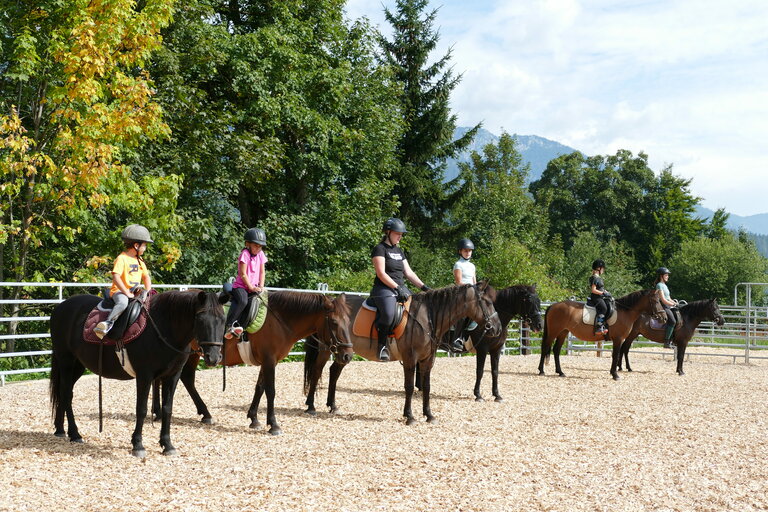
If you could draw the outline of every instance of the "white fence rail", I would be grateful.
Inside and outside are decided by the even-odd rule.
[[[748,363],[750,358],[767,359],[758,351],[768,349],[768,308],[752,306],[749,301],[745,306],[719,306],[727,322],[722,326],[717,326],[710,322],[702,322],[686,353],[688,357],[702,355],[741,359]],[[0,315],[0,347],[4,342],[34,339],[50,339],[47,327],[36,333],[16,333],[16,327],[22,323],[49,321],[50,316],[39,315],[41,309],[52,310],[54,306],[75,293],[82,293],[109,286],[109,283],[40,283],[30,282],[20,283],[0,282],[0,289],[24,288],[24,298],[0,300],[0,305],[3,309]],[[517,320],[513,320],[509,325],[506,354],[528,354],[541,348],[532,342],[531,333]],[[583,351],[603,352],[611,350],[611,344],[607,342],[600,346],[592,342],[586,342],[570,337],[567,346],[568,354]],[[50,372],[50,367],[38,367],[6,369],[0,364],[0,385],[5,385],[6,376],[11,375]],[[0,363],[4,359],[23,357],[50,356],[51,350],[0,352]],[[184,290],[192,288],[205,289],[218,289],[220,285],[207,285],[155,284],[154,288]],[[731,349],[731,352],[717,354],[696,352],[692,347],[714,347]],[[633,345],[633,353],[648,353],[642,349],[654,344],[641,337]],[[317,292],[336,295],[342,293],[353,295],[364,295],[354,292],[329,291],[326,284],[317,290],[292,290],[303,292]],[[36,310],[37,316],[20,315],[31,307]],[[743,283],[738,286],[746,285],[748,292],[756,283]],[[42,295],[55,295],[55,298],[34,298]],[[542,314],[549,304],[542,303]],[[289,355],[304,355],[299,350]],[[6,313],[7,306],[13,306],[10,313]],[[287,289],[279,288],[268,288],[273,291]]]

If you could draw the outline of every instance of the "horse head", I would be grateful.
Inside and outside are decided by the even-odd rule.
[[[716,298],[714,298],[709,300],[710,306],[710,319],[714,322],[719,326],[724,325],[725,321],[724,317],[721,312]]]
[[[320,339],[329,346],[330,350],[341,364],[346,364],[350,362],[354,354],[353,346],[350,340],[349,327],[351,323],[349,318],[350,312],[350,308],[346,301],[346,294],[342,294],[332,300],[327,298],[324,305],[325,313],[325,320],[323,328],[316,333]]]
[[[197,296],[196,309],[194,319],[194,332],[195,338],[203,351],[204,359],[207,366],[214,366],[220,363],[222,359],[221,349],[223,344],[225,321],[225,316],[222,304],[226,303],[228,296],[224,295],[220,296],[216,293],[200,291]]]
[[[494,304],[496,297],[496,292],[494,288],[489,285],[487,280],[484,280],[474,286],[470,286],[470,290],[474,290],[475,295],[477,300],[473,304],[472,312],[469,316],[479,324],[484,325],[484,333],[493,337],[497,336],[501,333],[502,327],[498,313],[495,309]]]
[[[543,322],[540,309],[541,309],[541,301],[538,295],[535,284],[524,291],[523,298],[522,318],[534,332],[540,332],[543,327]]]

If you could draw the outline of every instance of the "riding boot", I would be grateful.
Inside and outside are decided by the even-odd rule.
[[[596,334],[604,335],[608,332],[604,325],[604,321],[605,321],[604,315],[598,315],[596,316],[594,332]]]
[[[664,348],[669,349],[673,348],[672,347],[672,341],[674,329],[674,325],[667,325],[665,331],[665,337]]]
[[[387,334],[380,331],[378,338],[378,359],[383,362],[387,362],[390,360],[390,356],[389,351],[387,345],[387,338],[388,338]]]

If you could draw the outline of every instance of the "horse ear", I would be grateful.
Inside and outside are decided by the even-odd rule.
[[[206,303],[207,297],[207,293],[204,291],[200,291],[198,294],[198,302],[202,305],[204,305]]]
[[[227,293],[223,292],[218,294],[218,302],[223,305],[230,301],[230,295]]]

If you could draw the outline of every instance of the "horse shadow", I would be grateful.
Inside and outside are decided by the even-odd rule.
[[[75,456],[86,456],[105,459],[114,459],[114,450],[121,451],[124,447],[109,445],[100,445],[88,442],[80,443],[71,443],[66,437],[62,438],[54,436],[53,433],[15,430],[0,430],[0,452],[8,451],[12,449],[32,447],[50,454],[65,454]]]

